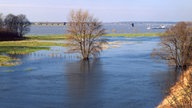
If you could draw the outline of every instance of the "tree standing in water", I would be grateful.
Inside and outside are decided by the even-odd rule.
[[[153,56],[158,57],[165,60],[168,60],[169,63],[174,65],[178,68],[184,69],[191,65],[192,61],[192,26],[187,23],[183,22],[179,22],[181,23],[178,23],[174,26],[168,29],[161,37],[160,47],[158,49],[154,49],[153,53],[152,54]]]
[[[102,49],[102,45],[107,43],[105,39],[101,38],[105,33],[105,29],[103,27],[101,22],[100,22],[86,11],[82,11],[81,9],[77,11],[72,10],[70,13],[70,14],[67,25],[67,30],[69,34],[68,38],[70,46],[70,51],[73,52],[79,53],[82,57],[83,60],[89,60],[90,57],[96,57],[99,55],[103,48]]]

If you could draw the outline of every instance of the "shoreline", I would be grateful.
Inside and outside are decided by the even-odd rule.
[[[12,61],[15,59],[8,56],[10,54],[20,54],[22,55],[27,54],[41,50],[49,50],[49,47],[52,46],[61,46],[65,47],[66,45],[66,44],[62,42],[65,41],[67,37],[66,33],[64,36],[64,34],[62,35],[50,35],[32,36],[24,36],[27,38],[23,40],[13,41],[0,41],[0,48],[1,46],[0,54],[1,52],[0,56],[6,55],[6,57],[3,57],[1,61],[0,60],[1,67],[2,65],[7,66],[9,66],[10,65],[4,65],[6,63],[3,58],[9,59],[6,61],[8,62]],[[136,34],[108,34],[104,36],[109,37],[109,36],[114,37],[123,37],[121,36],[128,37],[143,37],[141,36],[147,37],[158,36],[158,34],[154,33],[138,33]],[[103,49],[113,48],[120,47],[120,44],[117,44],[116,46],[115,42],[113,42],[109,44],[111,45],[102,45]],[[57,41],[63,41],[58,43]]]
[[[153,37],[162,36],[162,33],[114,33],[112,34],[106,34],[102,37],[123,37],[121,36],[126,37]],[[41,40],[64,40],[66,39],[68,34],[50,34],[46,35],[30,35],[24,36],[28,39]]]
[[[178,81],[170,88],[170,92],[161,102],[157,107],[158,108],[170,108],[174,107],[175,108],[184,107],[189,108],[188,103],[189,105],[191,100],[190,100],[192,89],[190,83],[191,85],[192,78],[191,80],[192,71],[192,67],[189,67],[187,70],[183,71],[181,76],[180,76]]]

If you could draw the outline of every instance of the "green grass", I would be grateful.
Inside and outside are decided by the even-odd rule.
[[[0,46],[24,46],[33,47],[48,46],[60,46],[62,45],[57,43],[51,42],[44,42],[33,40],[25,40],[23,41],[4,41],[0,42]]]
[[[0,53],[11,54],[26,54],[40,50],[48,50],[49,48],[49,46],[66,46],[65,44],[59,43],[51,42],[51,40],[65,40],[67,36],[67,34],[63,35],[55,35],[39,36],[27,36],[27,40],[19,41],[6,41],[0,42]],[[161,36],[161,34],[159,33],[134,33],[136,34],[131,33],[129,34],[107,34],[103,36],[114,36],[112,37],[121,36],[130,37],[147,36]],[[46,40],[49,42],[43,41],[41,40]]]
[[[0,53],[3,54],[21,54],[19,55],[28,54],[36,51],[43,50],[49,50],[49,47],[30,47],[16,46],[0,46]]]
[[[18,62],[14,63],[14,59],[10,57],[2,55],[3,54],[7,55],[12,54],[27,54],[41,50],[49,50],[50,48],[50,46],[66,46],[65,44],[52,42],[50,41],[55,40],[66,40],[67,36],[67,34],[63,35],[55,35],[37,36],[27,36],[27,38],[26,40],[18,41],[4,41],[0,42],[0,66],[13,66],[17,64],[18,64]],[[129,33],[125,34],[107,34],[103,36],[111,36],[115,37],[120,36],[130,37],[147,36],[161,36],[161,34],[159,33]],[[44,40],[46,41],[43,41]]]
[[[51,41],[49,42],[37,40],[23,40],[21,41],[1,41],[0,44],[0,66],[14,66],[18,64],[19,64],[16,59],[16,62],[15,59],[8,56],[4,56],[4,55],[15,54],[21,54],[19,55],[27,54],[41,50],[49,50],[50,48],[50,46],[66,46],[65,44],[52,42]]]
[[[29,72],[33,70],[33,68],[27,68],[23,71],[28,72]]]
[[[67,36],[68,35],[38,35],[40,36],[36,35],[38,36],[27,36],[27,39],[36,40],[65,40]]]
[[[27,39],[32,40],[66,40],[67,36],[67,34],[63,34],[65,35],[41,35],[37,36],[39,35],[35,36],[27,36]],[[124,33],[126,34],[120,33],[121,34],[116,33],[118,34],[107,34],[103,36],[111,36],[115,37],[119,36],[132,37],[145,36],[149,37],[147,36],[161,36],[161,33]]]
[[[23,41],[6,41],[0,42],[0,53],[3,54],[1,53],[10,54],[28,54],[36,51],[43,50],[48,50],[50,49],[49,46],[65,46],[64,44],[51,42],[43,42],[31,40],[27,40]]]
[[[11,58],[7,56],[1,55],[0,56],[0,62],[7,62],[11,60]]]

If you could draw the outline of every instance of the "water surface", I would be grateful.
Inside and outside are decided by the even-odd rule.
[[[123,23],[103,23],[103,28],[107,29],[106,30],[106,33],[156,33],[163,32],[167,29],[146,29],[149,27],[161,27],[159,26],[163,25],[169,28],[170,27],[176,23],[170,22],[136,22],[134,23],[134,27],[131,26],[132,22],[123,22],[125,23],[121,22]],[[66,34],[67,32],[66,26],[67,28],[66,24],[65,26],[31,26],[31,31],[27,34],[30,35],[43,35],[60,34]]]
[[[164,89],[166,89],[169,82],[174,80],[173,76],[174,72],[169,69],[166,64],[162,62],[160,63],[155,62],[150,56],[152,49],[156,47],[159,41],[159,37],[144,37],[130,38],[120,37],[112,38],[108,37],[110,42],[120,42],[117,47],[112,47],[102,52],[100,58],[96,59],[92,59],[88,62],[84,62],[77,58],[75,53],[71,55],[65,53],[66,49],[61,47],[54,47],[49,51],[40,51],[32,54],[21,56],[17,56],[23,63],[20,65],[12,67],[0,67],[0,106],[3,108],[154,108],[162,99],[164,95]]]

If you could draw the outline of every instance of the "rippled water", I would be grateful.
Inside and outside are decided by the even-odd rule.
[[[3,108],[154,108],[162,99],[170,81],[175,81],[174,73],[175,72],[168,68],[166,64],[162,62],[160,63],[155,62],[150,56],[152,49],[157,46],[159,39],[158,37],[147,37],[128,38],[122,37],[110,38],[109,36],[109,41],[112,42],[120,41],[118,48],[110,48],[102,52],[100,58],[93,60],[93,59],[88,62],[84,62],[77,58],[76,55],[65,54],[66,49],[61,47],[52,47],[52,50],[48,51],[41,51],[31,54],[23,56],[16,56],[22,60],[23,64],[12,67],[0,67],[0,106]]]

